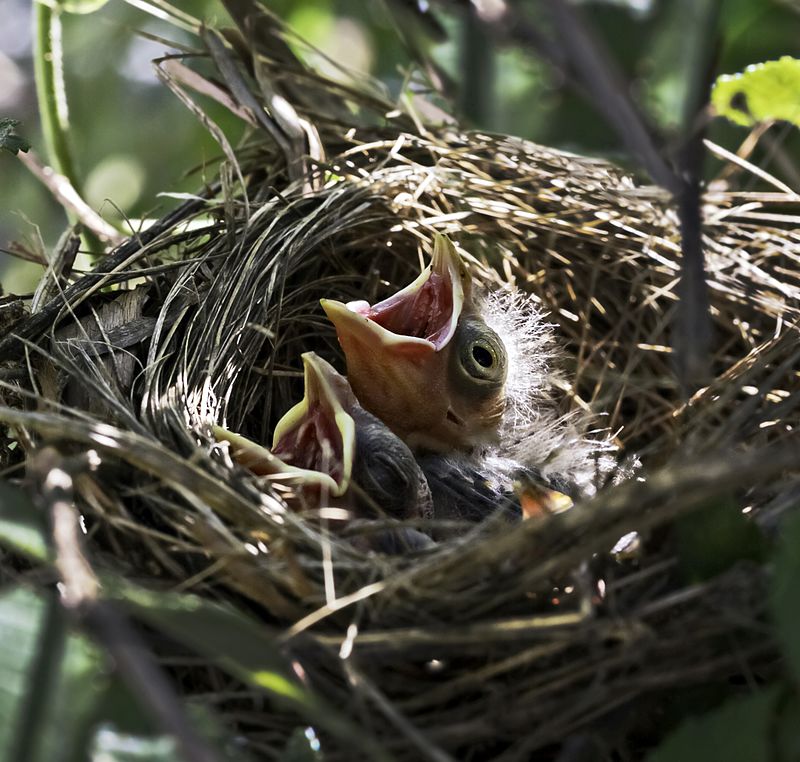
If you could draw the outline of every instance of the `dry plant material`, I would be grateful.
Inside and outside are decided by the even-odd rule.
[[[763,634],[765,574],[760,566],[739,565],[705,582],[690,583],[682,576],[669,529],[677,518],[724,494],[747,502],[752,520],[771,528],[798,492],[800,236],[794,223],[798,197],[784,188],[711,187],[704,196],[703,231],[714,330],[713,381],[685,402],[674,381],[669,334],[675,309],[680,250],[677,218],[664,192],[641,184],[611,165],[511,138],[422,125],[371,88],[331,82],[291,58],[275,21],[264,16],[243,23],[235,46],[210,31],[197,41],[220,74],[214,82],[191,69],[193,58],[163,68],[173,90],[189,88],[226,104],[251,127],[240,146],[225,145],[219,182],[116,249],[84,277],[65,271],[63,287],[1,340],[0,419],[16,433],[15,447],[2,450],[3,467],[12,471],[46,446],[98,451],[103,465],[90,479],[75,479],[73,496],[92,533],[87,551],[104,569],[121,570],[157,588],[173,588],[231,601],[284,633],[282,646],[300,664],[310,686],[332,704],[345,707],[394,759],[463,758],[475,753],[509,761],[554,748],[575,734],[595,733],[634,752],[646,703],[670,687],[725,681],[737,673],[769,674],[778,651]],[[553,325],[562,368],[548,369],[541,403],[613,435],[620,462],[639,457],[646,480],[612,485],[558,515],[534,516],[515,530],[493,519],[432,550],[397,557],[369,554],[287,508],[285,486],[256,477],[230,461],[211,433],[214,424],[267,443],[275,422],[301,396],[300,355],[311,350],[343,368],[332,326],[323,318],[319,298],[377,301],[418,274],[421,252],[437,232],[458,239],[480,287],[527,294]],[[297,719],[282,711],[263,712],[249,688],[234,685],[216,707],[254,745],[287,738]],[[616,560],[610,551],[621,536],[640,533],[635,560]],[[205,693],[210,667],[200,664],[183,686]],[[348,749],[328,738],[325,759],[348,759]],[[617,711],[637,701],[639,714]]]

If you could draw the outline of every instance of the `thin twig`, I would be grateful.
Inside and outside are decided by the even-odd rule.
[[[47,166],[38,157],[33,150],[18,155],[20,160],[33,175],[45,185],[59,204],[70,212],[72,218],[83,225],[101,240],[116,246],[124,240],[125,236],[107,222],[84,201],[67,176],[62,174]]]

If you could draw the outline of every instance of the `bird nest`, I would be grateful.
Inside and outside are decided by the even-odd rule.
[[[78,239],[65,239],[29,309],[14,312],[7,297],[0,417],[9,427],[1,459],[8,474],[47,455],[73,474],[73,500],[88,529],[85,553],[96,573],[222,603],[253,622],[295,673],[290,679],[352,723],[342,733],[290,701],[274,700],[267,709],[243,672],[227,668],[238,647],[232,634],[231,653],[176,666],[174,645],[151,641],[182,692],[209,703],[256,755],[273,756],[303,723],[315,725],[327,759],[546,758],[578,743],[637,754],[657,743],[667,729],[655,720],[680,690],[713,683],[733,691],[741,675],[768,675],[777,660],[777,646],[763,634],[765,568],[756,558],[696,573],[684,553],[708,510],[734,513],[769,533],[797,495],[800,239],[786,210],[797,198],[785,189],[739,192],[745,161],[729,164],[727,181],[710,185],[703,200],[704,240],[714,336],[711,379],[687,400],[675,380],[671,337],[680,269],[680,227],[669,196],[606,163],[510,138],[463,131],[451,121],[435,127],[368,88],[339,85],[300,65],[271,18],[243,23],[243,36],[200,32],[197,55],[160,62],[161,77],[199,114],[190,90],[226,104],[246,125],[246,135],[236,147],[204,116],[223,149],[218,180],[112,250],[83,275],[64,266]],[[566,415],[602,453],[593,484],[597,491],[562,513],[511,525],[488,518],[430,549],[395,556],[364,550],[351,538],[382,523],[362,520],[335,534],[319,517],[288,510],[286,488],[237,467],[210,433],[215,423],[267,443],[276,421],[302,394],[301,354],[310,350],[344,368],[334,332],[318,305],[321,297],[376,300],[415,278],[435,232],[456,239],[474,278],[486,290],[521,294],[505,304],[518,321],[538,321],[541,356],[522,358],[543,381],[535,406]],[[24,575],[26,568],[7,556],[5,574]]]

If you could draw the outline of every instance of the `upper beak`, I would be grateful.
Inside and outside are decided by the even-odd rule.
[[[214,432],[217,439],[230,442],[233,447],[232,455],[235,460],[257,474],[281,476],[306,486],[316,486],[335,497],[341,496],[347,489],[351,480],[355,450],[355,423],[345,408],[349,391],[345,381],[330,365],[313,353],[303,354],[305,388],[303,399],[286,413],[276,425],[271,451],[245,438],[216,426]]]
[[[465,304],[470,296],[470,281],[464,264],[451,241],[445,236],[436,234],[431,262],[413,282],[390,297],[373,305],[361,300],[345,304],[331,300],[321,300],[322,307],[336,327],[339,336],[351,334],[362,341],[384,347],[390,352],[410,352],[409,346],[439,351],[452,339]]]
[[[335,300],[321,299],[320,303],[327,316],[335,326],[339,340],[348,359],[351,351],[379,351],[387,355],[405,355],[423,357],[436,351],[436,345],[428,339],[395,333],[382,326],[362,311],[355,308],[361,302],[351,302],[347,304]]]

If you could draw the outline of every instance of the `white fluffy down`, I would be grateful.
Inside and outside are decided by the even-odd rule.
[[[538,468],[544,475],[557,474],[574,483],[586,495],[592,495],[617,463],[614,454],[616,448],[605,430],[590,431],[590,416],[574,412],[565,415],[559,412],[554,393],[554,382],[558,374],[556,369],[557,351],[553,328],[531,296],[515,291],[498,291],[485,296],[480,311],[487,323],[503,340],[508,355],[507,400],[499,441],[477,455],[494,467],[486,470],[497,475],[498,487],[507,488],[520,465]]]

